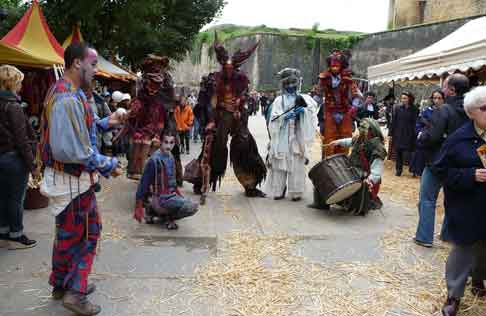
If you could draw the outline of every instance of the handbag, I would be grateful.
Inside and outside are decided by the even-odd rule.
[[[201,168],[200,163],[198,159],[194,159],[186,165],[184,169],[184,171],[183,180],[192,184],[196,184],[201,181]]]

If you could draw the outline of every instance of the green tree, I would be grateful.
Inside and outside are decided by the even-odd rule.
[[[0,38],[7,34],[10,29],[16,24],[26,10],[28,6],[24,5],[22,0],[0,0]]]
[[[106,56],[119,55],[126,65],[136,65],[149,53],[164,55],[177,60],[182,59],[191,48],[194,40],[201,28],[219,15],[225,4],[225,0],[78,0],[40,0],[44,14],[50,27],[57,39],[61,42],[71,33],[73,24],[81,23],[81,28],[84,38]],[[0,36],[4,35],[14,26],[31,3],[31,1],[13,0],[0,0]]]
[[[122,57],[125,63],[133,65],[139,63],[148,52],[164,55],[180,60],[191,47],[196,36],[201,28],[213,20],[221,11],[225,4],[225,0],[108,0],[44,0],[42,4],[49,24],[58,39],[64,39],[69,35],[75,23],[81,22],[83,37],[105,55],[117,54]]]

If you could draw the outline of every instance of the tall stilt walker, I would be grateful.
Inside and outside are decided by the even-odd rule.
[[[256,188],[266,177],[266,168],[263,160],[259,154],[257,144],[248,129],[248,112],[245,106],[248,93],[249,79],[239,68],[252,54],[256,50],[258,43],[245,51],[238,50],[230,59],[228,52],[218,41],[216,36],[214,47],[217,59],[222,67],[221,71],[211,74],[214,87],[206,92],[212,92],[208,97],[209,102],[204,112],[208,114],[205,127],[205,139],[200,157],[201,173],[201,204],[205,203],[207,191],[210,185],[215,190],[218,182],[223,178],[227,167],[228,151],[227,144],[229,135],[231,135],[230,158],[236,177],[244,188],[247,197],[265,197],[264,193]]]

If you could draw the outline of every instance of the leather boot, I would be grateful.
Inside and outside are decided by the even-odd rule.
[[[52,291],[52,297],[54,300],[58,300],[62,299],[67,291],[66,289],[59,287],[54,287]],[[94,284],[88,284],[87,288],[86,295],[89,295],[93,293],[96,289],[96,285]]]
[[[63,306],[67,309],[79,315],[84,316],[91,316],[99,314],[101,311],[101,307],[90,302],[88,300],[86,295],[79,293],[74,291],[68,290],[65,295],[63,301]]]
[[[448,298],[442,309],[442,315],[445,316],[456,316],[458,312],[459,308],[460,300],[455,298]]]

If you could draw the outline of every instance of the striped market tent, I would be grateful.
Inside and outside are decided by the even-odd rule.
[[[134,81],[137,79],[136,75],[124,69],[120,66],[114,63],[110,62],[102,56],[98,56],[98,70],[97,75],[108,79],[112,79],[124,81]],[[68,47],[72,43],[80,42],[84,42],[84,39],[80,31],[80,27],[79,24],[73,27],[73,31],[66,39],[63,44],[64,49]]]
[[[56,70],[61,69],[63,64],[63,49],[50,30],[37,0],[34,0],[31,6],[14,28],[0,40],[0,63],[4,63],[37,68],[54,68]]]

